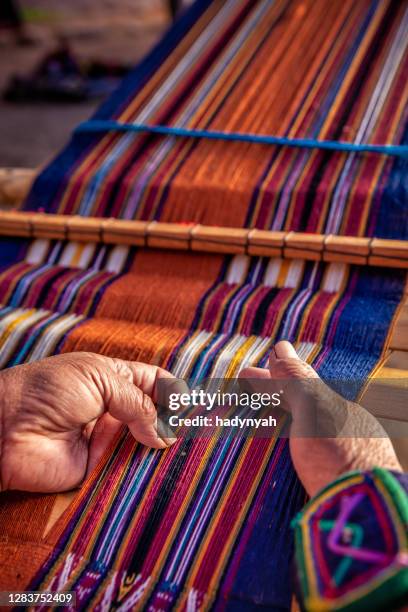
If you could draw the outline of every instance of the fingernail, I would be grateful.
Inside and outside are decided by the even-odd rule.
[[[177,440],[177,438],[171,435],[173,432],[169,426],[164,423],[159,417],[157,420],[157,428],[156,426],[157,436],[168,446],[173,445]]]
[[[177,438],[169,438],[161,437],[160,439],[164,441],[164,443],[168,446],[172,446],[176,441],[177,443]]]

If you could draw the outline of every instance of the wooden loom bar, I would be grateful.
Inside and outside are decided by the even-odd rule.
[[[389,344],[389,348],[392,350],[408,351],[408,296],[404,296],[401,304],[395,321],[393,327]]]
[[[7,211],[0,211],[0,235],[30,238],[40,238],[138,246],[199,251],[227,254],[245,254],[270,257],[278,257],[376,266],[408,268],[408,241],[318,234],[207,226],[198,224],[187,224],[139,221],[63,215],[33,212]]]

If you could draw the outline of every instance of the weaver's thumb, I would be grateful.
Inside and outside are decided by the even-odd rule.
[[[111,376],[109,383],[109,395],[106,401],[106,408],[111,415],[116,419],[128,425],[129,429],[136,440],[150,447],[157,448],[165,448],[176,441],[174,438],[161,438],[158,433],[157,428],[157,412],[151,397],[146,394],[137,386],[127,381],[122,376]]]

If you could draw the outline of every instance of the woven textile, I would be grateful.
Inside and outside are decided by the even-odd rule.
[[[301,356],[313,364],[323,377],[367,377],[376,368],[385,348],[389,330],[403,294],[404,272],[333,264],[155,250],[41,240],[2,240],[0,245],[1,367],[6,367],[59,352],[86,350],[158,364],[195,382],[204,377],[234,377],[244,364],[265,365],[273,342],[284,337],[295,342]],[[184,440],[162,453],[143,448],[124,433],[107,461],[92,475],[61,520],[45,538],[41,537],[54,500],[50,497],[10,495],[0,516],[2,588],[75,589],[79,607],[97,609],[256,609],[286,610],[291,606],[290,565],[293,549],[290,521],[304,503],[304,493],[296,479],[285,440],[224,438]],[[406,104],[408,3],[389,0],[275,0],[199,0],[96,114],[96,118],[207,129],[374,143],[407,143]],[[37,179],[25,208],[72,214],[323,232],[402,238],[408,238],[406,160],[377,155],[300,150],[246,143],[198,141],[140,134],[78,134]]]

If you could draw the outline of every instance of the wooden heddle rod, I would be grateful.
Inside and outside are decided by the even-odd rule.
[[[139,221],[103,218],[62,215],[37,212],[0,211],[0,235],[5,236],[101,243],[154,248],[187,250],[225,254],[246,254],[255,256],[276,257],[331,262],[342,262],[351,264],[389,267],[408,268],[408,241],[387,239],[343,236],[295,232],[273,231],[176,223]]]

